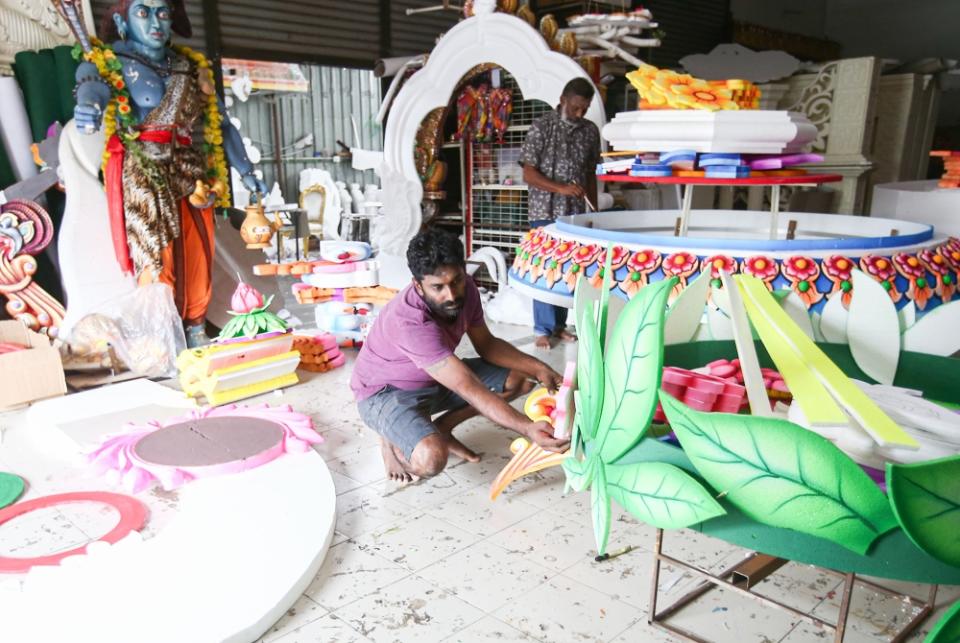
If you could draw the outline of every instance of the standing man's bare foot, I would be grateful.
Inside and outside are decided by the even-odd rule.
[[[578,337],[576,335],[565,330],[559,330],[554,333],[554,337],[562,341],[569,342],[574,342],[578,341]]]
[[[447,435],[449,452],[466,461],[475,463],[480,461],[480,456],[466,446],[456,438],[451,435]]]
[[[382,455],[388,479],[397,482],[406,483],[412,481],[412,477],[405,469],[390,443],[381,437],[380,439]]]
[[[552,347],[549,336],[543,335],[537,335],[535,341],[535,348],[542,350],[550,350]]]

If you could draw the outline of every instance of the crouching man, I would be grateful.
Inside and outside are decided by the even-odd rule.
[[[554,391],[562,384],[562,377],[544,363],[492,335],[485,322],[478,289],[465,270],[464,251],[458,239],[446,233],[430,230],[416,235],[407,249],[407,262],[414,279],[381,311],[356,361],[351,383],[362,420],[380,436],[387,477],[398,482],[436,475],[445,468],[450,453],[474,463],[480,458],[452,435],[456,426],[478,414],[523,436],[547,450],[560,452],[566,449],[569,441],[555,439],[549,422],[532,422],[507,402],[532,390],[534,380]],[[461,360],[453,354],[466,333],[480,358]]]

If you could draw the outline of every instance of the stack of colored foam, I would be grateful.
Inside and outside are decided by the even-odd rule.
[[[345,357],[341,351],[336,337],[328,333],[317,331],[312,334],[299,333],[293,337],[293,347],[300,353],[301,357],[299,368],[313,372],[326,372],[344,365]]]
[[[319,304],[334,301],[341,301],[347,303],[371,303],[381,305],[387,304],[399,291],[384,286],[349,288],[319,288],[303,283],[297,283],[292,286],[293,293],[299,304]]]
[[[215,406],[235,401],[297,383],[296,368],[300,361],[300,354],[292,348],[292,337],[286,323],[280,317],[268,310],[272,299],[264,300],[262,294],[253,287],[240,282],[231,299],[231,320],[225,325],[215,343],[201,348],[184,350],[177,358],[180,385],[189,397],[205,397],[208,404]]]
[[[941,150],[929,152],[931,156],[942,158],[944,163],[944,173],[938,183],[938,186],[942,188],[956,188],[960,187],[960,151],[946,151]]]
[[[676,367],[664,367],[661,386],[664,391],[693,409],[705,412],[737,413],[747,404],[745,388],[741,384],[710,375]],[[658,404],[653,420],[664,424],[667,418]]]
[[[720,359],[707,364],[705,368],[711,376],[742,384],[744,380],[739,359],[728,360]],[[790,401],[792,397],[786,384],[781,375],[776,370],[768,368],[760,368],[764,384],[769,398]]]
[[[276,333],[265,333],[251,339],[226,340],[200,348],[184,350],[177,358],[180,385],[188,397],[205,397],[209,405],[218,406],[298,383],[296,369],[300,362],[300,353],[292,349],[293,337],[289,332]]]

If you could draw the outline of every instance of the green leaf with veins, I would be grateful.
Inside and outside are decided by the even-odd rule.
[[[908,465],[887,464],[886,481],[891,506],[903,530],[918,547],[935,558],[953,566],[960,567],[960,455]]]
[[[602,555],[605,553],[610,531],[611,517],[610,497],[608,495],[603,463],[599,461],[595,469],[595,475],[593,484],[591,488],[591,505],[594,531],[598,554]]]
[[[791,529],[826,539],[864,555],[876,538],[897,525],[885,496],[865,472],[833,444],[815,433],[782,419],[694,411],[661,391],[663,408],[688,458],[705,480],[748,516],[764,524]]]
[[[605,463],[613,463],[639,443],[649,426],[655,410],[662,372],[663,350],[663,330],[667,297],[678,280],[671,278],[644,287],[627,305],[613,330],[605,357],[602,409],[596,438],[600,445],[600,458]]]
[[[609,496],[639,520],[662,529],[677,529],[687,527],[727,513],[722,507],[698,481],[681,469],[671,464],[658,462],[641,462],[627,465],[606,465],[605,472]]]

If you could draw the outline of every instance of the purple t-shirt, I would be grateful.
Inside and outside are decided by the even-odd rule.
[[[396,295],[379,314],[356,360],[351,380],[351,388],[357,401],[367,399],[388,385],[404,390],[411,390],[431,385],[436,382],[424,369],[452,355],[469,327],[483,326],[484,320],[479,292],[473,280],[467,276],[464,305],[457,319],[449,323],[439,321],[432,316],[429,308],[412,284]]]

